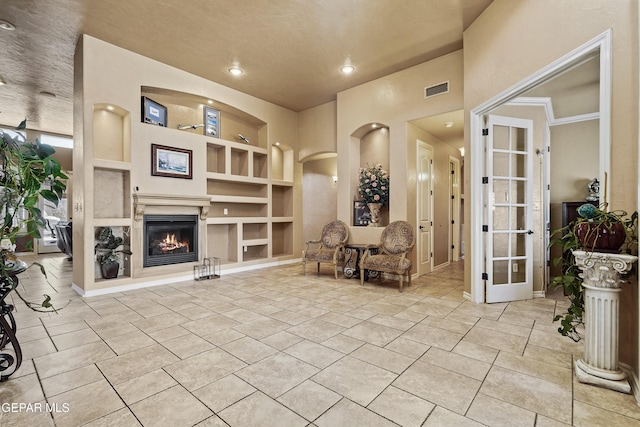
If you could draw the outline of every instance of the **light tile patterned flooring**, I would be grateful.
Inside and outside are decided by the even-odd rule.
[[[86,299],[79,298],[70,288],[72,265],[59,255],[43,258],[58,302],[72,300],[59,314],[38,314],[27,309],[21,301],[14,299],[20,339],[26,357],[23,365],[10,380],[0,384],[0,403],[57,403],[58,412],[0,411],[1,426],[192,426],[438,426],[640,426],[640,410],[632,396],[577,383],[571,363],[581,354],[582,346],[560,336],[551,320],[555,312],[566,308],[566,300],[542,299],[504,304],[476,305],[462,299],[462,264],[456,264],[418,279],[401,294],[395,281],[373,281],[361,287],[357,280],[335,279],[330,268],[302,276],[299,264],[236,274],[225,274],[217,280],[178,283]],[[22,293],[36,300],[52,289],[34,268],[21,275]]]

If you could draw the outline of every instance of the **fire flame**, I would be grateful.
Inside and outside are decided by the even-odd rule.
[[[182,242],[177,240],[175,234],[167,233],[166,238],[162,242],[161,246],[163,252],[168,252],[173,251],[180,248],[186,247],[186,250],[189,251],[189,247],[188,243]]]

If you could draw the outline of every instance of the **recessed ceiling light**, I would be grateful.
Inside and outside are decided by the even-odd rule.
[[[208,102],[208,104],[213,104],[213,100],[210,99],[206,102]]]
[[[11,23],[7,21],[3,20],[0,20],[0,29],[11,31],[15,30],[15,26]]]
[[[235,76],[239,76],[239,75],[243,74],[243,70],[237,67],[232,67],[228,69],[229,73]]]
[[[374,123],[375,124],[373,124],[370,126],[374,129],[378,127],[378,125]]]
[[[108,109],[106,110],[113,111],[114,109],[114,107],[112,105],[108,105],[106,108]]]
[[[446,128],[450,128],[453,127],[454,123],[455,122],[447,121],[449,122],[445,122],[444,125]]]
[[[275,142],[275,145],[278,146],[281,144],[279,142]]]
[[[342,67],[341,67],[340,71],[344,74],[350,74],[356,69],[351,65],[346,65]]]

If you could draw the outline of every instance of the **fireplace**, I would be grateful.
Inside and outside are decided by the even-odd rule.
[[[143,242],[144,255],[143,262],[143,267],[150,267],[198,261],[198,215],[144,215]]]

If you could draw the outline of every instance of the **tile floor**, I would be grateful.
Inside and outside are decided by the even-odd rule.
[[[72,300],[59,314],[38,314],[27,309],[21,301],[14,299],[20,339],[26,359],[9,381],[0,383],[0,403],[30,403],[34,410],[0,410],[0,425],[5,426],[297,426],[562,426],[640,426],[640,409],[632,396],[577,383],[571,364],[581,354],[582,346],[560,336],[550,319],[567,305],[565,300],[541,299],[504,304],[476,305],[462,299],[462,264],[456,264],[414,281],[413,286],[399,293],[395,282],[371,282],[362,287],[357,280],[334,280],[331,268],[302,276],[299,264],[225,276],[211,281],[178,283],[82,300],[70,288],[72,265],[59,255],[43,258],[58,303]],[[20,275],[23,294],[35,300],[52,290],[40,274],[32,269]],[[53,411],[37,410],[35,404],[48,404]]]

